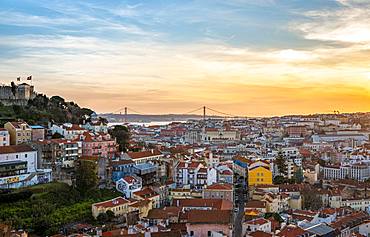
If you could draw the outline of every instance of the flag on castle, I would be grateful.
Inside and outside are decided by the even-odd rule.
[[[32,75],[30,76],[29,77],[28,75],[27,80],[32,80]]]

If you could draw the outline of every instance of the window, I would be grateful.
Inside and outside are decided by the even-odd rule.
[[[211,236],[211,231],[208,231],[208,236]]]
[[[190,236],[193,236],[194,235],[194,231],[190,231]]]

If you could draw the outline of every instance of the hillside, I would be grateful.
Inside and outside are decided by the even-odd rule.
[[[26,121],[30,124],[34,124],[47,125],[48,122],[51,121],[58,123],[66,123],[64,122],[78,123],[81,121],[84,115],[90,115],[94,112],[87,108],[83,108],[79,107],[76,103],[72,102],[66,102],[62,97],[56,96],[49,98],[45,95],[39,94],[33,100],[29,100],[26,106],[13,105],[7,106],[0,104],[0,125],[2,125],[8,121],[19,119]]]

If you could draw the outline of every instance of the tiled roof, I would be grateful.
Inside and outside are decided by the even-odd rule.
[[[121,197],[117,197],[117,198],[110,200],[98,203],[92,204],[95,206],[99,208],[100,207],[102,207],[106,208],[119,206],[130,202],[128,200]]]
[[[193,224],[229,224],[231,221],[231,211],[227,210],[190,210],[188,214],[188,223]]]
[[[15,153],[30,152],[35,150],[31,147],[27,145],[12,145],[10,146],[0,146],[0,154],[4,154]]]
[[[199,198],[195,199],[174,199],[173,202],[173,206],[184,207],[190,207],[188,208],[197,207],[206,207],[214,209],[222,210],[223,209],[231,210],[232,208],[232,203],[229,201],[221,199],[208,199]]]
[[[149,157],[154,156],[158,156],[162,154],[160,151],[156,150],[151,150],[153,151],[146,151],[134,152],[130,152],[129,151],[128,156],[133,159],[137,159]]]
[[[155,191],[150,188],[147,187],[139,191],[134,192],[133,194],[142,198],[150,198],[156,196],[160,195],[159,194],[155,192]]]
[[[216,183],[214,184],[213,184],[207,187],[206,190],[232,190],[232,188],[233,188],[231,184],[220,183]]]

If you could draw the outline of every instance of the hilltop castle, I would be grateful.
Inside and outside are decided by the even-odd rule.
[[[28,101],[36,97],[37,93],[34,90],[34,86],[26,83],[17,84],[13,82],[12,81],[11,85],[0,85],[0,102],[5,105],[23,105],[27,104]]]

